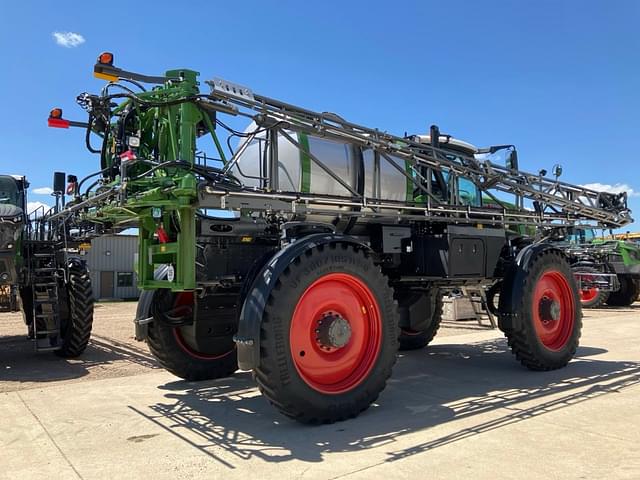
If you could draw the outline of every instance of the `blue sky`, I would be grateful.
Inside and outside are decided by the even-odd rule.
[[[634,190],[629,204],[640,218],[640,165],[633,144],[640,131],[640,35],[640,1],[427,1],[405,2],[290,1],[195,2],[111,2],[4,2],[0,17],[0,55],[3,65],[0,86],[3,107],[0,122],[0,172],[27,174],[34,188],[50,186],[53,169],[80,175],[97,170],[98,158],[85,150],[82,130],[47,129],[46,118],[51,107],[62,106],[66,118],[84,120],[83,112],[75,105],[75,96],[82,91],[98,92],[103,82],[92,77],[92,67],[98,52],[114,51],[117,66],[146,73],[160,73],[169,68],[190,68],[201,71],[203,78],[221,77],[250,86],[257,92],[321,111],[334,111],[355,122],[401,134],[425,132],[433,122],[446,132],[477,145],[513,143],[518,146],[521,168],[533,171],[560,163],[564,166],[563,180],[578,184],[625,185]],[[76,46],[57,43],[53,32],[74,32]],[[50,202],[50,196],[31,193],[32,201]]]

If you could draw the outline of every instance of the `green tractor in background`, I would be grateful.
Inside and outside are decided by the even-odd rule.
[[[611,306],[628,306],[637,301],[640,295],[640,245],[633,242],[621,240],[609,240],[595,239],[592,244],[594,248],[598,248],[603,252],[606,257],[606,263],[613,273],[616,273],[620,286],[618,290],[610,293],[605,303]]]
[[[589,228],[582,229],[577,227],[568,230],[557,240],[569,256],[574,271],[581,276],[581,284],[580,294],[582,306],[588,308],[595,308],[604,304],[614,307],[620,307],[629,306],[639,299],[640,293],[640,244],[627,240],[598,238],[595,231]],[[590,273],[595,275],[608,274],[614,279],[608,286],[589,281]]]
[[[61,357],[76,357],[84,351],[89,341],[93,318],[93,298],[89,273],[84,263],[78,257],[73,255],[73,243],[62,243],[57,234],[59,226],[48,221],[47,213],[42,206],[30,216],[27,210],[27,191],[29,184],[25,176],[0,175],[0,291],[6,294],[10,310],[22,309],[29,336],[34,342],[36,351],[53,351]],[[64,189],[64,174],[57,173],[56,184],[59,200]]]

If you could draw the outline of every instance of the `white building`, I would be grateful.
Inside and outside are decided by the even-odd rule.
[[[136,235],[109,235],[92,239],[91,247],[84,258],[90,270],[93,291],[95,299],[123,299],[138,298],[139,294],[134,267],[134,263],[138,248],[138,239]]]

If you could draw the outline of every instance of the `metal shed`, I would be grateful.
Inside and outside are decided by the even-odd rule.
[[[89,268],[93,287],[95,299],[124,299],[137,298],[139,294],[136,276],[134,272],[134,263],[138,248],[138,239],[136,235],[110,235],[96,238],[91,241],[91,247],[87,253],[85,259]]]

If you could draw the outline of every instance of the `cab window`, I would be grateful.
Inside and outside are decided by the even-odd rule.
[[[595,239],[595,233],[593,229],[575,229],[567,236],[567,240],[571,243],[575,244],[590,243]]]
[[[20,205],[21,196],[14,179],[10,177],[0,178],[0,204],[8,204],[17,206],[21,206]]]
[[[477,186],[473,182],[467,178],[459,177],[458,180],[458,190],[461,204],[465,205],[476,206],[481,206],[481,197],[479,194]]]

